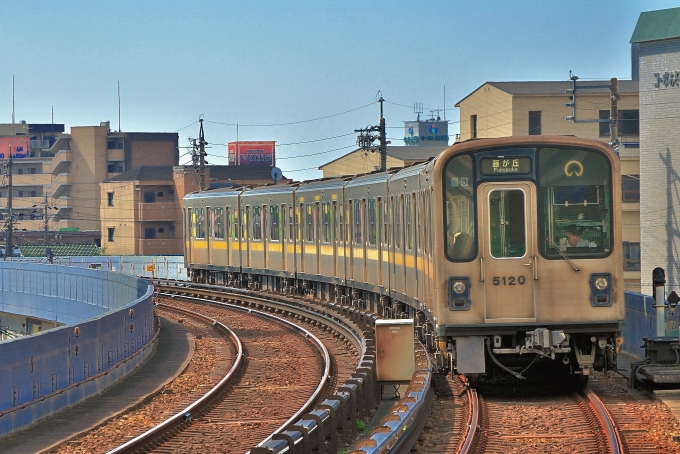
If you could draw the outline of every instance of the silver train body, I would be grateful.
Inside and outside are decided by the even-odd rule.
[[[211,190],[184,197],[185,261],[193,281],[308,295],[357,307],[385,317],[414,317],[418,334],[435,354],[440,368],[477,378],[500,368],[518,377],[532,363],[549,361],[586,380],[592,369],[615,368],[624,314],[622,262],[620,174],[618,157],[602,142],[561,136],[533,136],[474,140],[456,144],[428,162],[405,168],[363,175],[254,188]]]

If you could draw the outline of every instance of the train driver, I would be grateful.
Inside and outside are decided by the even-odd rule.
[[[572,224],[567,227],[567,236],[565,244],[565,248],[582,247],[596,247],[596,243],[590,241],[581,237],[584,231],[584,227],[577,224]]]

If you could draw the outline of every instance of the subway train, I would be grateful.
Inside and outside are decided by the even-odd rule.
[[[430,348],[439,370],[465,374],[472,382],[502,371],[523,379],[533,363],[553,364],[579,382],[586,382],[592,370],[615,369],[624,318],[619,158],[610,147],[599,141],[563,136],[502,137],[458,142],[428,162],[381,172],[276,185],[210,190],[186,195],[183,201],[185,262],[192,281],[308,296],[369,311],[383,317],[414,318],[417,336]]]

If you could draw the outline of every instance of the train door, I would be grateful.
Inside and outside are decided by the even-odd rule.
[[[206,236],[208,259],[208,264],[215,264],[214,257],[215,252],[214,249],[214,211],[212,207],[206,207],[206,213],[207,229]]]
[[[361,202],[359,215],[360,217],[360,221],[361,239],[362,237],[361,246],[361,259],[358,264],[364,272],[361,273],[362,281],[364,282],[368,282],[367,262],[367,245],[369,241],[366,225],[367,227],[367,200],[362,197]]]
[[[286,204],[281,204],[279,211],[276,215],[278,226],[279,231],[278,236],[280,242],[281,248],[281,270],[288,270],[287,250],[286,243],[287,241],[286,228],[288,224],[287,218],[288,214]]]
[[[314,252],[316,259],[316,264],[314,272],[317,274],[321,274],[320,265],[321,250],[320,243],[321,219],[320,202],[316,201],[313,206],[314,211],[313,215],[314,235],[313,239],[314,241]]]
[[[252,222],[250,214],[250,206],[246,206],[245,208],[241,210],[242,216],[242,250],[241,254],[244,266],[249,268],[251,266],[250,255],[250,237],[251,233],[250,226]]]
[[[332,266],[333,270],[333,277],[339,277],[338,270],[338,242],[341,240],[338,234],[337,223],[337,201],[333,200],[330,205],[330,239],[332,248],[333,264]]]
[[[481,184],[479,188],[479,200],[482,207],[479,213],[481,276],[485,294],[487,323],[515,321],[520,322],[535,321],[534,288],[534,279],[536,275],[535,226],[535,187],[532,183],[511,182]]]
[[[378,253],[378,286],[384,286],[383,273],[383,266],[384,260],[383,255],[384,245],[382,240],[384,235],[382,229],[384,228],[383,223],[383,203],[381,197],[377,197],[376,200],[377,205],[375,209],[375,212],[377,216],[376,223],[376,230],[377,228],[376,237],[376,246]]]
[[[305,208],[304,203],[300,203],[296,212],[297,241],[296,244],[296,253],[299,254],[299,267],[297,271],[301,272],[305,272],[305,268],[304,264],[305,260],[304,241],[304,228],[305,222],[304,218],[305,214]]]
[[[349,279],[354,279],[354,258],[355,242],[356,230],[354,226],[355,221],[354,204],[354,200],[350,200],[346,203],[348,204],[347,215],[347,237],[349,260]]]
[[[194,224],[193,209],[189,208],[185,210],[185,215],[184,228],[185,232],[184,236],[185,242],[185,264],[193,263],[193,256],[192,252],[194,247],[193,243],[194,233],[193,235],[194,227],[193,229]]]
[[[261,233],[263,251],[262,252],[262,261],[261,268],[265,270],[268,266],[268,230],[268,205],[262,205],[260,213]]]

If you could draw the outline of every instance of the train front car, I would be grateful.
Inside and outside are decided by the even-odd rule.
[[[620,172],[618,158],[610,148],[601,142],[571,137],[531,136],[468,141],[451,147],[437,159],[434,173],[435,213],[436,242],[437,298],[436,318],[438,341],[443,366],[476,379],[499,370],[521,377],[537,364],[549,363],[574,375],[577,381],[586,382],[592,370],[614,369],[624,314],[622,277]]]

